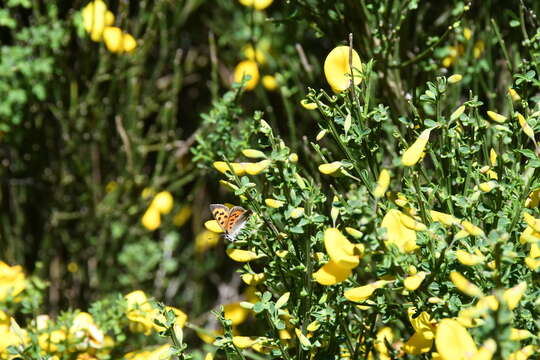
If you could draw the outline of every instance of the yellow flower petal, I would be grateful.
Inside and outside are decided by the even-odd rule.
[[[526,360],[537,351],[536,347],[532,345],[529,345],[515,352],[511,353],[509,357],[508,356],[508,360]]]
[[[481,297],[482,293],[480,289],[474,284],[468,280],[462,275],[456,271],[452,271],[450,275],[450,279],[459,290],[465,294],[472,297]]]
[[[472,358],[477,351],[476,344],[465,328],[456,321],[451,319],[442,319],[437,327],[435,342],[438,354],[444,360],[463,360]]]
[[[429,139],[430,133],[432,129],[425,129],[420,135],[416,141],[404,152],[402,156],[401,161],[404,166],[412,166],[416,164],[420,159],[424,151],[426,145]]]
[[[341,169],[342,165],[342,163],[338,161],[335,161],[335,162],[324,164],[319,165],[318,170],[322,173],[326,175],[329,175],[334,174]]]
[[[351,274],[352,270],[349,268],[344,268],[339,266],[330,260],[326,264],[313,274],[313,278],[321,285],[333,285],[339,283],[343,281]]]
[[[315,103],[311,103],[306,99],[302,99],[300,102],[301,106],[308,110],[313,110],[317,109],[317,104]],[[321,139],[317,139],[317,141],[319,140]]]
[[[524,212],[523,215],[525,221],[531,229],[532,228],[536,233],[540,233],[540,220],[533,217],[533,216],[526,212]]]
[[[141,220],[142,223],[144,227],[151,231],[153,231],[157,229],[161,224],[161,216],[159,210],[153,207],[149,207],[144,214]]]
[[[459,262],[464,265],[469,266],[473,266],[478,264],[480,263],[485,259],[481,256],[473,254],[472,254],[460,249],[456,251],[456,256]]]
[[[254,163],[242,163],[244,169],[247,174],[252,175],[257,175],[267,169],[271,163],[270,160],[264,160]]]
[[[405,278],[404,281],[404,286],[407,290],[412,291],[416,290],[421,284],[424,279],[425,279],[426,273],[424,272],[420,272],[416,274]]]
[[[377,332],[375,340],[373,346],[379,354],[381,359],[385,358],[386,359],[392,359],[388,356],[390,355],[387,347],[386,343],[392,344],[394,337],[391,327],[383,327]]]
[[[163,191],[156,194],[150,206],[155,208],[162,214],[169,214],[172,209],[174,202],[173,198],[170,192],[166,191]]]
[[[231,171],[227,163],[223,161],[217,161],[213,163],[214,168],[220,172],[224,174]],[[241,176],[245,174],[245,170],[243,164],[239,163],[230,163],[231,167],[236,176]]]
[[[449,226],[460,223],[459,222],[459,220],[452,215],[432,210],[431,209],[430,214],[430,215],[433,221],[439,222],[447,226]]]
[[[478,187],[482,192],[487,193],[491,191],[497,186],[497,182],[493,181],[487,181],[489,182],[484,182],[479,184]]]
[[[251,60],[244,60],[237,64],[234,70],[234,82],[241,83],[245,76],[250,76],[250,79],[245,82],[244,85],[245,90],[249,91],[254,89],[258,83],[260,75],[258,67],[256,62]]]
[[[504,123],[507,119],[507,117],[492,111],[487,111],[487,115],[488,115],[490,119],[498,123]]]
[[[270,199],[265,199],[265,204],[269,207],[274,208],[278,208],[282,207],[285,203],[286,202],[274,199],[268,198]]]
[[[241,306],[239,301],[238,302],[230,303],[223,306],[224,310],[224,316],[226,320],[231,320],[233,326],[238,325],[244,322],[247,318],[249,311]]]
[[[524,133],[530,138],[534,140],[535,138],[534,130],[531,127],[528,123],[526,119],[518,112],[516,112],[516,116],[521,127]]]
[[[461,81],[463,77],[461,74],[453,74],[455,75],[451,75],[448,79],[448,83],[453,84],[457,83]]]
[[[516,102],[521,100],[521,98],[518,93],[514,89],[510,87],[509,89],[508,87],[508,93],[512,99],[512,100]]]
[[[227,249],[226,254],[233,260],[239,262],[247,262],[252,261],[259,258],[259,256],[254,252],[246,250],[234,249],[230,248],[232,249]]]
[[[493,356],[494,353],[496,352],[497,346],[496,342],[492,339],[487,339],[477,352],[472,358],[472,360],[491,360]]]
[[[277,81],[275,77],[271,75],[264,75],[261,81],[263,85],[267,90],[272,91],[276,90],[278,87],[279,86]]]
[[[517,285],[507,290],[503,293],[503,298],[506,302],[510,310],[512,310],[516,308],[525,292],[527,288],[527,284],[524,280],[523,282],[521,282]]]
[[[217,233],[222,233],[224,232],[222,228],[216,220],[207,220],[204,225],[206,229],[212,232]]]
[[[103,39],[108,50],[114,53],[129,53],[133,51],[136,47],[137,43],[134,37],[128,33],[124,32],[120,28],[116,27],[106,27],[103,32]]]
[[[427,228],[424,224],[409,216],[405,214],[400,212],[400,221],[401,221],[403,225],[412,230],[419,231],[423,231],[427,230]]]
[[[258,284],[265,280],[265,274],[263,273],[257,273],[255,274],[242,274],[241,279],[248,285],[253,286]]]
[[[412,337],[407,340],[403,347],[404,351],[409,354],[414,355],[419,355],[430,351],[432,347],[433,343],[433,337],[429,339],[422,335],[424,334],[416,332]]]
[[[302,346],[309,347],[311,346],[311,343],[308,338],[304,335],[300,329],[296,328],[295,329],[295,333],[299,340],[302,345]]]
[[[82,13],[83,21],[83,25],[85,29],[90,35],[91,39],[94,41],[101,41],[102,39],[104,29],[108,26],[112,25],[115,19],[114,15],[108,10],[106,5],[102,0],[97,0],[89,3],[83,8]]]
[[[417,248],[416,241],[416,232],[406,227],[401,220],[401,211],[392,208],[384,217],[381,224],[381,227],[386,229],[386,237],[385,244],[394,244],[403,252],[409,252],[413,251]]]
[[[181,207],[181,208],[175,215],[173,219],[173,222],[175,226],[180,227],[184,225],[191,217],[192,213],[192,207],[188,205],[185,205]]]
[[[483,230],[476,226],[470,222],[466,220],[465,220],[460,224],[463,226],[463,230],[464,230],[469,234],[473,236],[483,236],[484,234]]]
[[[359,256],[355,254],[355,247],[337,228],[328,228],[324,234],[324,240],[325,248],[331,260],[337,265],[343,268],[351,269],[359,265]]]
[[[344,292],[344,295],[348,300],[356,302],[361,302],[367,300],[378,288],[382,287],[388,282],[384,280],[380,280],[370,284],[354,288],[349,289]]]
[[[324,72],[328,83],[334,91],[339,92],[346,90],[350,87],[351,81],[351,66],[349,61],[350,49],[348,46],[338,46],[331,51],[327,56],[324,63]],[[352,48],[352,66],[354,73],[354,84],[357,85],[361,82],[361,74],[362,64],[358,53]]]
[[[262,158],[262,159],[266,158],[266,155],[261,151],[253,149],[245,149],[241,151],[243,155],[249,158],[257,159],[258,158]]]
[[[252,345],[256,343],[256,340],[246,336],[233,336],[232,341],[235,346],[241,349],[248,348],[252,346]]]
[[[247,7],[253,7],[257,10],[263,10],[272,4],[273,0],[239,0],[239,2],[243,5]]]
[[[529,331],[525,329],[520,329],[512,328],[511,330],[510,339],[514,341],[519,341],[524,340],[533,336],[533,334]]]
[[[411,307],[407,310],[408,318],[416,333],[420,333],[424,338],[429,339],[433,339],[435,336],[435,321],[433,321],[428,313],[424,311],[417,315],[417,308]]]
[[[463,113],[465,109],[465,105],[461,105],[451,114],[450,119],[451,120],[458,119]]]
[[[350,227],[346,227],[345,230],[347,233],[356,239],[358,239],[362,238],[364,234],[360,231],[356,229]]]
[[[383,197],[387,190],[390,183],[390,173],[388,170],[384,169],[380,172],[378,180],[377,185],[373,193],[376,198],[378,198]]]

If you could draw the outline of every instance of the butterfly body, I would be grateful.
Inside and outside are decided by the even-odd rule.
[[[229,209],[228,207],[222,204],[212,204],[209,206],[212,214],[214,218],[218,223],[224,232],[226,239],[232,242],[245,225],[245,224],[250,213],[251,212],[239,206],[235,206]]]

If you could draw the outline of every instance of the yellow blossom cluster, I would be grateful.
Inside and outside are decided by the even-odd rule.
[[[173,197],[170,192],[166,191],[162,191],[155,195],[149,206],[143,215],[141,222],[146,229],[153,231],[160,227],[161,223],[161,215],[165,215],[170,213],[173,207],[174,203]],[[143,192],[143,197],[145,197],[145,191],[148,192],[146,188]],[[182,219],[175,218],[180,224]],[[183,216],[187,216],[185,213]]]
[[[107,7],[106,3],[101,0],[94,0],[89,3],[83,8],[82,13],[83,23],[85,30],[89,33],[92,40],[98,42],[103,40],[108,50],[114,53],[130,53],[137,47],[137,43],[134,37],[128,33],[117,27],[113,26],[115,19],[114,15]]]

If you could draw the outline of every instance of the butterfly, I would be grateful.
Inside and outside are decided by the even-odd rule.
[[[245,225],[248,218],[251,212],[239,206],[235,206],[229,209],[228,207],[222,204],[211,204],[209,207],[212,214],[214,218],[218,223],[224,232],[226,239],[232,242],[234,241],[236,237]]]

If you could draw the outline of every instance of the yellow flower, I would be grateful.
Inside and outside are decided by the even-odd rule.
[[[239,0],[241,4],[247,7],[253,7],[257,10],[262,10],[266,8],[272,4],[273,0]]]
[[[528,345],[523,348],[515,352],[511,353],[509,357],[508,356],[508,360],[526,360],[537,351],[536,347],[532,345]]]
[[[279,85],[275,77],[271,75],[264,75],[261,81],[262,81],[263,86],[268,90],[271,91],[273,91],[277,89]]]
[[[291,210],[291,215],[290,213],[291,218],[296,219],[304,215],[304,208],[300,207],[299,207]]]
[[[9,317],[4,311],[0,311],[0,357],[3,359],[9,359],[16,358],[8,353],[8,347],[11,346],[19,347],[27,343],[29,339],[27,334],[25,330],[18,328],[18,333],[15,331],[13,331],[13,326],[14,320]]]
[[[252,149],[244,149],[243,151],[242,149],[242,154],[247,157],[256,159],[259,158],[266,158],[266,155],[262,152],[258,150]]]
[[[170,192],[166,191],[162,191],[157,194],[156,195],[153,200],[150,206],[150,207],[154,207],[156,209],[162,214],[169,214],[172,209],[174,201],[172,196]]]
[[[528,123],[526,119],[518,112],[516,112],[516,116],[521,127],[524,133],[530,138],[534,141],[535,141],[534,131]]]
[[[463,77],[461,74],[453,74],[455,75],[451,75],[448,79],[448,83],[453,84],[457,83],[461,81]]]
[[[154,326],[153,319],[154,308],[150,303],[145,293],[141,290],[137,290],[125,295],[126,303],[127,301],[126,314],[131,323],[130,326],[130,330],[137,332],[143,332],[147,335],[149,335]]]
[[[123,358],[127,360],[167,360],[171,358],[171,345],[166,344],[152,350],[141,350],[132,352],[125,354]]]
[[[264,273],[248,274],[242,274],[241,279],[248,285],[253,286],[258,284],[265,280],[265,275]]]
[[[408,309],[408,318],[415,331],[412,337],[408,339],[404,346],[405,352],[412,355],[417,355],[428,352],[432,347],[435,336],[435,330],[436,324],[427,312],[421,312],[417,317],[416,313],[416,309],[412,307]]]
[[[376,290],[385,286],[389,282],[384,280],[379,280],[375,282],[367,285],[354,288],[348,289],[344,292],[344,296],[349,300],[355,302],[362,302],[368,299]]]
[[[363,234],[362,232],[356,229],[350,227],[346,227],[345,230],[347,233],[356,239],[358,239],[362,238]]]
[[[426,272],[417,272],[419,273],[410,276],[404,279],[404,286],[407,290],[412,291],[416,290],[419,287],[426,276]]]
[[[350,87],[351,81],[351,65],[349,61],[350,49],[348,46],[338,46],[331,51],[327,56],[324,63],[324,72],[328,83],[334,91],[339,92],[346,90]],[[354,71],[354,85],[358,85],[362,81],[361,74],[362,64],[358,53],[352,48],[352,67]]]
[[[430,133],[432,129],[425,129],[420,135],[416,141],[403,153],[401,161],[404,166],[412,166],[416,164],[420,159],[424,151],[426,145],[429,139]]]
[[[328,228],[324,234],[324,242],[325,248],[332,262],[338,266],[347,269],[352,269],[358,265],[361,252],[360,248],[356,245],[352,244],[337,228]]]
[[[318,170],[322,173],[326,175],[331,175],[335,174],[341,169],[342,165],[343,164],[339,161],[335,161],[335,162],[324,164],[319,165]]]
[[[317,104],[315,103],[311,103],[306,99],[302,99],[300,102],[301,106],[308,110],[313,110],[317,109]],[[319,140],[321,139],[317,139],[317,141]]]
[[[6,300],[6,298],[11,297],[16,301],[20,301],[15,297],[18,295],[26,288],[27,283],[23,268],[19,265],[14,266],[10,266],[4,262],[0,261],[0,302]]]
[[[252,346],[252,345],[256,343],[256,339],[252,339],[251,337],[245,336],[233,336],[232,341],[235,346],[241,349],[248,348]]]
[[[463,113],[466,107],[464,106],[466,105],[461,105],[451,114],[450,118],[451,120],[458,119]]]
[[[481,297],[482,293],[480,289],[474,284],[468,280],[462,275],[456,271],[452,271],[450,275],[450,279],[459,290],[465,294],[472,297]]]
[[[388,170],[384,169],[380,172],[378,180],[377,185],[373,193],[376,198],[379,198],[383,196],[386,192],[390,183],[390,173]]]
[[[232,249],[227,249],[226,254],[233,260],[239,262],[247,262],[252,261],[259,258],[260,256],[254,252],[246,250],[234,249],[230,248]]]
[[[208,230],[204,230],[198,234],[195,238],[195,252],[200,254],[205,252],[209,249],[217,245],[221,237],[220,237],[219,233],[212,231]]]
[[[471,29],[466,27],[463,30],[463,34],[466,40],[470,40],[472,37],[473,33]]]
[[[286,202],[274,199],[268,198],[270,199],[265,199],[265,204],[269,207],[274,208],[278,208],[282,207],[285,203]]]
[[[238,325],[244,322],[247,318],[249,311],[246,309],[240,306],[240,302],[237,302],[224,305],[224,316],[226,320],[231,320],[233,326]]]
[[[508,93],[512,100],[516,102],[521,100],[521,98],[518,93],[514,89],[510,87],[509,89],[508,87]]]
[[[449,319],[442,319],[437,327],[435,339],[436,348],[439,355],[442,360],[462,360],[471,359],[477,352],[476,344],[465,328],[455,320]]]
[[[205,228],[209,231],[213,232],[214,233],[222,233],[224,232],[222,228],[216,220],[209,220],[204,223]]]
[[[103,38],[106,46],[108,50],[114,53],[129,53],[133,51],[137,46],[137,42],[133,36],[117,27],[106,27],[103,32]]]
[[[471,254],[463,250],[460,249],[456,251],[456,257],[461,264],[468,266],[472,266],[476,265],[480,263],[484,260],[484,257],[479,255],[473,254]]]
[[[540,219],[537,219],[533,217],[533,216],[526,212],[524,212],[523,215],[525,221],[530,228],[532,228],[533,231],[537,233],[540,233]]]
[[[79,312],[75,317],[69,332],[70,336],[75,338],[76,346],[77,350],[84,350],[90,347],[97,349],[102,348],[105,343],[105,335],[102,330],[99,329],[95,323],[93,317],[89,313],[83,312]]]
[[[244,76],[250,76],[250,79],[245,82],[244,85],[245,90],[249,91],[254,89],[258,83],[260,76],[258,66],[256,62],[251,60],[244,60],[237,64],[234,70],[234,81],[237,83],[241,83]]]
[[[313,278],[321,285],[333,285],[339,283],[343,281],[351,274],[352,270],[351,268],[344,268],[339,266],[334,262],[330,260],[326,264],[313,274]]]
[[[490,119],[498,123],[504,123],[507,119],[507,117],[492,111],[487,111],[487,115],[488,115]]]
[[[527,288],[527,283],[524,281],[511,288],[506,290],[503,294],[503,298],[506,302],[510,310],[514,310],[516,308],[525,292]]]
[[[161,224],[161,217],[160,213],[157,209],[153,207],[149,207],[144,214],[141,220],[142,223],[144,227],[151,231],[153,231],[157,229]]]
[[[54,330],[49,332],[43,333],[38,336],[38,341],[40,349],[48,353],[53,353],[58,351],[58,344],[65,342],[66,338],[66,332],[63,330]]]
[[[304,335],[300,329],[296,328],[295,329],[295,333],[300,342],[302,346],[309,347],[311,346],[311,343],[308,338]]]
[[[377,332],[375,341],[373,345],[375,349],[379,354],[379,358],[382,360],[391,360],[391,359],[386,343],[392,344],[394,337],[391,327],[383,327]]]
[[[447,226],[450,226],[455,224],[459,224],[459,220],[452,215],[432,210],[431,209],[430,214],[430,215],[433,221],[439,222]]]
[[[524,340],[533,336],[533,334],[529,331],[524,329],[520,329],[512,328],[511,330],[510,339],[514,341],[519,341]]]
[[[416,231],[413,230],[404,225],[402,221],[402,213],[398,210],[392,209],[387,212],[382,221],[381,227],[386,229],[386,237],[385,244],[395,244],[401,252],[409,252],[413,251],[417,248],[416,241]]]
[[[245,57],[249,60],[250,60],[254,61],[260,64],[265,64],[266,62],[266,57],[264,53],[258,45],[255,51],[253,47],[251,44],[250,44],[243,46],[242,51]]]
[[[497,182],[493,181],[484,182],[479,184],[478,187],[481,191],[485,193],[489,193],[491,191],[497,186]]]
[[[460,224],[463,226],[463,230],[467,232],[469,235],[476,236],[483,236],[484,234],[483,230],[478,227],[470,222],[466,220],[465,220]]]
[[[226,162],[222,161],[217,161],[213,163],[214,168],[215,168],[220,172],[224,174],[231,171],[230,170],[229,166]],[[230,163],[231,167],[236,176],[241,176],[245,174],[245,170],[242,164],[240,163]]]
[[[175,215],[173,218],[173,222],[175,226],[180,227],[184,225],[190,218],[192,214],[192,207],[188,205],[185,205],[181,207],[181,208]]]
[[[257,175],[262,172],[264,171],[270,166],[271,162],[270,160],[264,160],[254,163],[242,163],[246,173],[250,175]]]
[[[82,11],[83,25],[85,29],[90,35],[91,39],[94,41],[101,41],[103,33],[105,28],[113,24],[115,19],[114,15],[107,8],[106,4],[102,0],[97,0],[89,3],[84,7]]]

